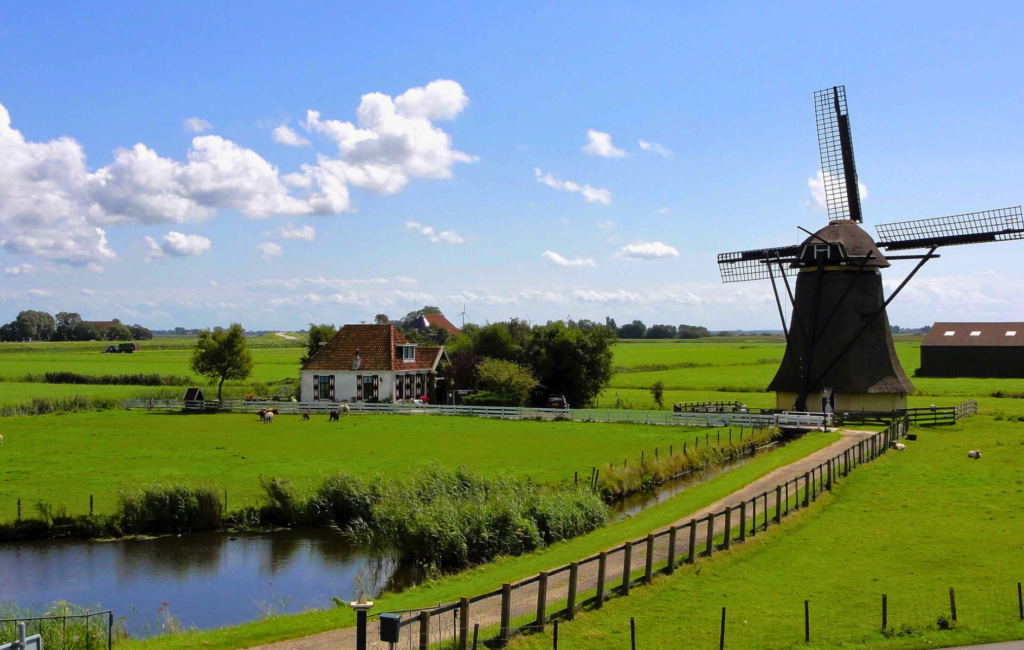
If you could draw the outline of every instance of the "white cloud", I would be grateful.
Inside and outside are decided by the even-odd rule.
[[[36,289],[29,289],[25,292],[28,294],[37,297],[43,297],[47,296],[52,295],[52,292],[46,290]]]
[[[295,131],[286,125],[282,124],[273,129],[271,136],[272,141],[289,146],[296,147],[308,146],[311,144],[309,140],[300,135]]]
[[[638,143],[641,149],[667,158],[672,158],[674,153],[658,143],[647,142],[647,141],[641,139]]]
[[[213,125],[208,121],[204,119],[196,117],[192,117],[183,121],[183,128],[188,133],[193,133],[197,134],[205,132],[212,129]]]
[[[35,269],[35,267],[27,262],[19,266],[9,267],[4,268],[4,275],[23,275],[32,273]]]
[[[606,206],[610,205],[611,201],[611,193],[608,189],[594,188],[588,184],[581,186],[576,183],[569,181],[561,181],[552,176],[550,173],[545,174],[539,169],[534,169],[537,182],[557,190],[573,193],[580,193],[587,202],[593,202],[600,203]]]
[[[667,208],[662,208],[657,211],[658,214],[665,215],[671,213],[670,209],[666,207]]]
[[[198,256],[210,250],[212,244],[210,239],[197,235],[188,235],[172,231],[162,237],[160,243],[148,235],[145,239],[148,248],[146,259],[150,261],[167,257],[177,257]]]
[[[596,224],[598,228],[602,230],[606,230],[614,227],[615,223],[610,220],[605,220],[607,221],[599,222]]]
[[[616,147],[612,144],[611,137],[608,133],[592,130],[588,130],[587,135],[588,143],[582,147],[582,151],[587,154],[601,157],[614,158],[625,156],[625,151]]]
[[[679,256],[678,250],[659,241],[654,242],[641,242],[624,246],[614,257],[624,260],[653,260]]]
[[[265,260],[268,260],[282,256],[283,251],[281,246],[275,243],[268,242],[258,244],[257,249],[260,253],[260,257]]]
[[[572,294],[575,299],[585,302],[597,302],[601,303],[610,302],[624,302],[633,303],[640,302],[644,299],[641,295],[624,290],[612,291],[576,290]]]
[[[816,177],[809,177],[807,183],[813,199],[813,206],[819,209],[827,209],[825,186],[826,175],[822,170],[818,170]],[[859,183],[859,192],[861,200],[868,199],[868,189],[863,183]]]
[[[415,278],[407,276],[396,276],[393,280],[394,283],[399,284],[409,285],[413,284],[417,284],[418,280]]]
[[[288,223],[279,227],[276,232],[276,235],[285,239],[313,241],[316,236],[316,232],[315,228],[307,224],[302,224],[298,226]]]
[[[571,260],[551,251],[545,251],[542,255],[542,257],[559,266],[566,267],[596,267],[595,262],[591,259],[576,258]]]
[[[427,238],[433,243],[463,244],[466,239],[453,230],[436,232],[434,228],[430,226],[425,226],[415,221],[406,221],[404,225],[406,230],[414,231]]]

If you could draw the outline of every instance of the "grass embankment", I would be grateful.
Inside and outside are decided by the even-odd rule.
[[[505,582],[511,582],[588,556],[676,521],[732,493],[773,470],[802,458],[834,442],[839,436],[833,433],[814,433],[688,490],[681,494],[636,515],[572,540],[552,545],[542,551],[518,557],[505,557],[489,564],[423,584],[396,594],[385,594],[375,600],[375,611],[401,610],[455,600],[464,595],[474,595],[495,589]],[[128,641],[126,645],[141,650],[176,650],[190,648],[209,650],[228,650],[299,637],[353,625],[355,620],[352,610],[346,607],[272,618],[223,629]]]
[[[323,415],[304,422],[299,415],[278,416],[273,425],[261,425],[254,414],[173,414],[164,412],[108,411],[4,420],[4,445],[0,452],[0,521],[14,519],[19,497],[26,517],[37,500],[65,504],[72,515],[88,513],[89,496],[94,494],[96,513],[112,513],[119,488],[156,482],[207,481],[228,492],[229,511],[247,503],[255,505],[261,493],[257,478],[261,474],[290,479],[300,491],[311,492],[312,483],[325,473],[343,470],[356,474],[402,473],[433,460],[447,467],[466,466],[488,474],[511,474],[547,484],[570,483],[577,471],[584,486],[592,468],[639,461],[641,454],[652,460],[657,448],[663,456],[672,444],[681,451],[683,442],[708,433],[714,441],[717,430],[695,430],[680,427],[574,422],[507,421],[447,416],[352,415],[330,424]]]
[[[630,616],[637,620],[637,647],[648,648],[680,646],[717,647],[722,606],[727,608],[726,645],[731,648],[768,648],[807,647],[804,643],[804,600],[810,600],[811,647],[926,648],[1024,638],[1024,623],[1018,622],[1016,581],[1021,580],[1020,562],[1024,548],[1024,519],[1020,513],[1024,490],[1024,424],[980,415],[953,426],[914,430],[921,438],[901,453],[893,453],[858,470],[813,507],[766,535],[657,581],[651,588],[636,589],[629,598],[611,600],[602,611],[585,613],[560,628],[560,643],[575,650],[630,646]],[[938,629],[940,615],[949,616],[949,587],[956,589],[958,621],[955,632]],[[550,633],[517,641],[518,648],[549,648]],[[890,636],[881,634],[881,595],[887,595]],[[970,448],[984,451],[981,461],[967,460]]]

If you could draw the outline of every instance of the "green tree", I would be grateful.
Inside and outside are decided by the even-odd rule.
[[[332,324],[323,324],[317,325],[310,322],[307,339],[307,350],[304,356],[300,360],[301,365],[307,363],[319,350],[322,343],[325,344],[333,338],[338,333],[338,328]]]
[[[222,399],[222,388],[225,380],[244,380],[250,376],[253,368],[253,359],[247,348],[247,343],[242,325],[234,323],[227,329],[217,328],[213,330],[206,329],[200,332],[191,359],[191,369],[198,374],[208,377],[215,381],[219,380],[218,389],[218,400]]]
[[[681,324],[678,327],[678,338],[683,339],[694,339],[712,336],[706,327]]]
[[[386,314],[381,313],[376,315],[374,321],[377,324],[387,325],[390,321]]]
[[[115,318],[112,325],[103,332],[103,337],[109,341],[129,341],[133,340],[132,332],[129,328],[116,319]]]
[[[651,339],[674,339],[677,335],[677,330],[676,326],[660,324],[656,324],[647,329],[646,338]]]
[[[74,331],[76,326],[83,322],[81,317],[78,313],[61,311],[56,315],[54,332],[52,336],[52,340],[57,341],[70,341],[74,340]]]
[[[52,339],[55,329],[56,323],[53,316],[45,312],[33,310],[26,310],[19,313],[14,321],[0,331],[0,339],[7,341],[40,340],[44,342]]]
[[[135,341],[144,340],[152,340],[153,335],[151,330],[138,324],[135,324],[129,327],[132,337]]]
[[[628,339],[641,339],[645,336],[647,329],[646,325],[640,320],[635,320],[630,323],[622,326],[617,333],[617,338]]]
[[[609,334],[603,329],[597,329],[590,332],[566,327],[560,320],[544,326],[533,327],[533,337],[526,356],[538,380],[553,392],[564,394],[571,405],[582,406],[589,405],[612,378],[612,354]]]
[[[497,359],[485,359],[478,365],[479,384],[482,389],[498,396],[503,403],[512,406],[522,406],[526,402],[530,391],[537,383],[529,370],[513,362]]]
[[[72,331],[70,340],[79,341],[93,341],[100,340],[101,338],[99,331],[93,324],[85,321],[81,321],[75,325]]]
[[[655,402],[659,409],[663,408],[664,388],[664,383],[662,380],[658,380],[651,385],[649,389]]]

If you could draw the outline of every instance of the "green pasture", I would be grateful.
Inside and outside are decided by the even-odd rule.
[[[726,645],[735,649],[804,647],[804,600],[809,601],[812,647],[925,648],[1024,638],[1024,623],[1017,620],[1017,581],[1024,578],[1020,560],[1024,551],[1024,424],[983,415],[961,421],[957,426],[914,430],[921,438],[857,471],[811,509],[767,535],[669,577],[658,579],[653,587],[636,589],[629,598],[611,600],[603,610],[584,613],[560,628],[560,646],[581,650],[630,646],[630,617],[637,621],[637,648],[678,647],[718,648],[722,606],[727,608]],[[949,588],[955,588],[958,612],[958,631],[939,631],[938,616],[949,615]],[[517,648],[550,648],[552,641],[549,633],[517,641]],[[881,634],[881,595],[887,595],[889,624],[896,634],[889,639]],[[982,460],[968,460],[967,451],[982,449]]]
[[[667,453],[671,444],[680,449],[685,440],[692,444],[694,435],[716,437],[717,430],[642,425],[565,422],[508,421],[448,416],[352,415],[330,424],[324,414],[303,422],[300,415],[279,415],[272,425],[262,425],[255,414],[181,414],[158,411],[108,411],[7,419],[3,429],[4,443],[0,451],[0,520],[16,517],[16,499],[22,499],[26,515],[36,502],[65,503],[72,514],[88,512],[89,495],[94,495],[97,512],[112,512],[118,487],[160,481],[211,481],[228,490],[229,507],[255,502],[259,496],[257,478],[260,473],[291,479],[301,486],[327,472],[342,470],[360,474],[380,472],[395,473],[423,463],[435,462],[454,467],[465,465],[484,472],[521,474],[544,483],[569,482],[577,471],[585,482],[593,467],[638,460],[641,454]]]

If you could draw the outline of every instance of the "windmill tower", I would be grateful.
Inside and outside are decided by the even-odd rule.
[[[801,229],[809,235],[800,245],[720,254],[717,258],[723,283],[770,279],[787,343],[782,363],[767,390],[776,392],[776,408],[804,411],[890,411],[906,407],[906,395],[914,390],[896,354],[885,309],[920,269],[943,246],[1024,239],[1024,221],[1020,206],[961,215],[879,225],[877,243],[861,227],[862,211],[844,86],[837,86],[814,93],[818,140],[829,224],[815,233]],[[895,260],[918,260],[916,266],[888,298],[884,296],[881,272]],[[793,310],[788,327],[783,312],[779,280]],[[923,253],[898,255],[894,251],[928,249]],[[795,276],[795,292],[788,278]]]

